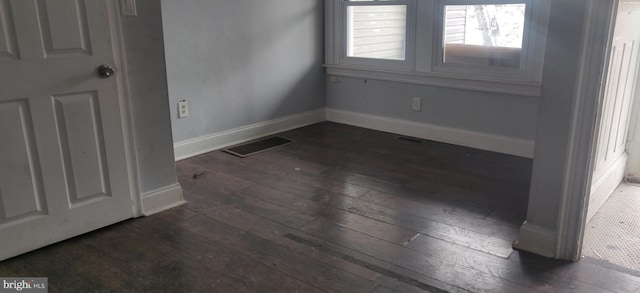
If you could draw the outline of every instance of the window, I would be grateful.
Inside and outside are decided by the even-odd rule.
[[[462,64],[516,68],[521,67],[521,53],[523,44],[526,4],[521,2],[516,4],[466,5],[444,5],[444,14],[443,63]]]
[[[535,44],[544,41],[536,38],[531,34],[531,29],[533,5],[531,0],[440,0],[436,6],[438,13],[436,30],[441,33],[435,36],[437,44],[432,70],[435,72],[450,73],[469,76],[480,75],[498,80],[505,80],[527,82],[536,82],[542,73],[535,70],[535,62],[541,63],[543,48],[539,50],[532,50]]]
[[[550,0],[327,0],[326,5],[327,65],[329,74],[389,80],[404,82],[530,95],[539,95]]]
[[[342,32],[344,45],[341,49],[342,63],[350,64],[397,68],[408,67],[411,56],[413,40],[408,30],[410,23],[409,11],[411,6],[409,0],[343,0],[341,6],[343,13],[344,28]]]
[[[370,58],[393,60],[406,60],[407,18],[407,5],[347,5],[347,57]],[[351,4],[365,1],[349,1]]]

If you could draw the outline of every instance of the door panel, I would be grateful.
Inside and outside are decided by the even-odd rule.
[[[39,162],[35,146],[33,145],[32,128],[30,124],[31,117],[25,100],[0,103],[0,150],[7,151],[11,156],[3,155],[0,159],[0,180],[0,225],[8,224],[31,217],[46,214],[46,203],[43,190],[42,177],[38,168]]]
[[[612,153],[616,154],[625,151],[628,121],[630,110],[629,104],[632,96],[630,85],[632,85],[635,78],[635,60],[634,56],[637,52],[635,49],[635,40],[619,40],[619,42],[615,44],[617,51],[619,47],[622,55],[622,62],[616,66],[620,69],[620,78],[618,86],[618,97],[616,98],[617,106],[615,113],[610,140],[612,147]]]
[[[10,9],[10,5],[9,0],[0,0],[0,60],[8,58],[13,59],[18,59],[19,57],[17,48],[17,44],[15,30],[15,25],[13,19],[12,10]]]
[[[97,67],[102,64],[115,64],[117,43],[112,33],[115,1],[95,0],[0,0],[0,36],[0,79],[2,83],[0,90],[0,245],[0,260],[130,218],[133,214],[123,126],[121,114],[118,77],[104,79],[97,77]]]
[[[593,175],[587,218],[589,220],[604,203],[623,179],[628,156],[626,147],[627,143],[632,106],[633,106],[639,67],[640,45],[640,7],[639,2],[629,2],[621,1],[619,8],[611,51],[608,73],[603,100],[603,106],[601,114]]]
[[[66,180],[69,191],[69,201],[73,205],[97,198],[110,196],[105,158],[103,133],[98,106],[97,92],[83,93],[57,96],[54,98],[56,111],[57,130],[60,135]]]
[[[609,77],[607,81],[605,100],[598,144],[595,177],[599,177],[609,167],[627,150],[625,149],[628,130],[628,123],[630,114],[634,82],[636,75],[636,57],[638,52],[635,44],[635,40],[617,39],[612,46],[612,57],[610,62]]]
[[[40,29],[42,33],[44,46],[47,56],[69,53],[78,53],[91,54],[90,39],[85,2],[80,0],[37,0],[37,10]]]

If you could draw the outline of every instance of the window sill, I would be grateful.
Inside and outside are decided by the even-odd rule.
[[[518,95],[539,97],[541,92],[540,84],[523,82],[498,80],[494,80],[486,78],[481,78],[454,76],[443,74],[424,73],[405,71],[396,71],[371,68],[366,68],[354,66],[334,65],[324,65],[327,69],[327,74],[331,75],[371,79],[404,83],[434,86],[487,92]]]

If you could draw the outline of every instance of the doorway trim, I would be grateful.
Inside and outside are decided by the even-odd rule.
[[[557,242],[555,254],[556,258],[578,261],[581,256],[584,230],[586,223],[588,202],[592,180],[592,172],[595,159],[595,150],[598,127],[601,119],[600,114],[603,101],[604,82],[606,78],[615,21],[619,0],[589,0],[587,4],[580,56],[580,60],[572,114],[572,123],[568,149],[563,188],[561,195],[558,221]]]
[[[122,22],[124,17],[121,13],[121,1],[117,0],[111,0],[110,11],[114,17],[114,21],[111,24],[111,30],[113,34],[112,44],[115,58],[115,63],[118,70],[117,78],[118,88],[118,93],[123,131],[127,164],[127,169],[129,181],[129,189],[131,196],[131,205],[133,217],[143,217],[141,192],[139,187],[138,164],[137,155],[135,149],[135,139],[133,127],[133,113],[131,96],[130,91],[124,35]]]

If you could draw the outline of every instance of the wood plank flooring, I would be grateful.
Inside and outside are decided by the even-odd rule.
[[[532,160],[428,141],[417,143],[398,139],[397,135],[327,122],[279,134],[298,142],[243,159],[221,152],[214,152],[177,162],[177,170],[188,204],[153,216],[127,221],[8,260],[0,263],[0,276],[49,276],[50,292],[451,292],[640,292],[640,274],[590,259],[575,263],[552,260],[512,250],[511,243],[517,238],[518,228],[525,217]]]

